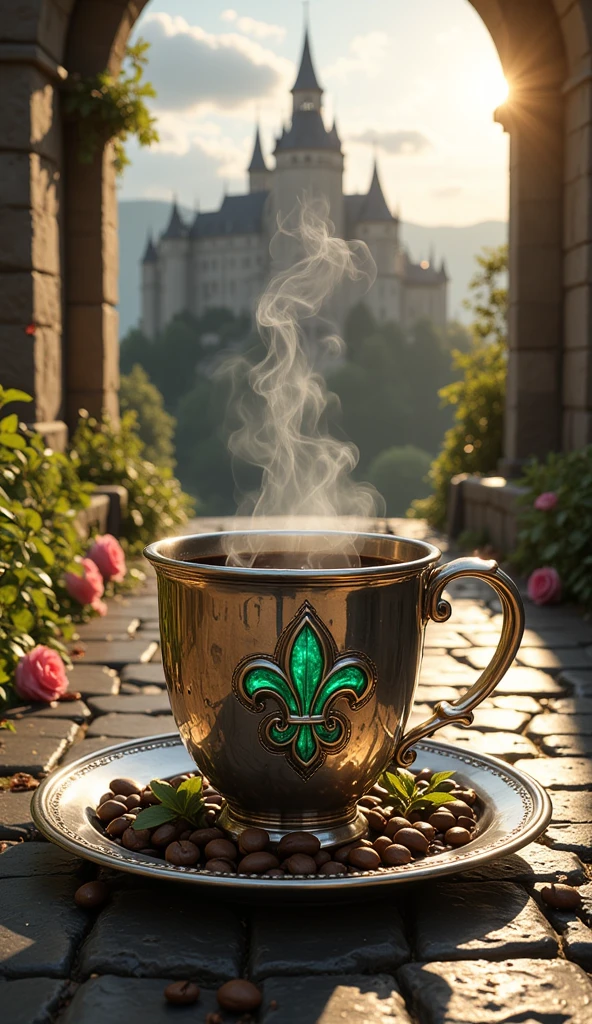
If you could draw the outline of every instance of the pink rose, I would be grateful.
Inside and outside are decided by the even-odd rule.
[[[82,605],[90,605],[99,615],[104,615],[107,609],[105,603],[100,600],[104,592],[104,582],[100,571],[95,562],[89,558],[84,558],[81,563],[84,571],[80,576],[74,573],[65,573],[65,580],[66,589],[71,597]]]
[[[118,540],[109,533],[96,538],[88,553],[88,557],[95,562],[105,580],[122,581],[127,571],[124,552]]]
[[[558,501],[558,497],[556,493],[551,491],[542,493],[535,499],[534,504],[535,509],[545,511],[549,511],[556,507]]]
[[[58,653],[54,650],[42,645],[38,645],[18,662],[15,673],[15,687],[19,696],[32,701],[51,702],[62,696],[68,690],[68,681],[63,660]]]
[[[527,586],[530,599],[537,605],[542,605],[552,603],[558,601],[561,596],[561,581],[558,573],[553,567],[541,567],[533,572],[529,577]]]

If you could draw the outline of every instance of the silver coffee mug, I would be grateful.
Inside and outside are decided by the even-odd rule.
[[[314,831],[325,845],[359,836],[367,827],[355,804],[393,760],[401,766],[413,763],[413,744],[448,723],[471,725],[473,709],[491,693],[515,657],[523,633],[523,607],[516,586],[495,562],[465,557],[438,568],[440,550],[422,541],[369,533],[355,537],[361,565],[340,569],[333,554],[340,542],[337,532],[252,531],[242,534],[217,533],[167,539],[148,546],[145,553],[157,572],[163,665],[173,713],[185,746],[200,769],[227,800],[222,823],[235,836],[248,826],[265,827],[275,840],[287,832],[300,829]],[[489,583],[499,596],[503,610],[501,637],[490,665],[459,700],[439,702],[427,721],[405,733],[420,669],[425,627],[429,619],[444,623],[452,613],[449,603],[441,597],[444,588],[458,577],[474,577]],[[253,550],[253,540],[259,555],[253,568],[225,564],[228,548]],[[293,551],[314,550],[323,568],[291,568]]]

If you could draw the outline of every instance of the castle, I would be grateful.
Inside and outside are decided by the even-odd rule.
[[[377,265],[377,280],[364,299],[379,323],[392,320],[408,327],[424,316],[441,327],[446,323],[448,278],[443,260],[438,270],[428,260],[413,263],[399,239],[399,219],[391,213],[383,194],[376,163],[368,193],[347,195],[343,191],[344,154],[335,122],[328,131],[322,117],[322,91],[314,68],[307,29],[298,74],[292,90],[293,106],[291,125],[283,130],[274,148],[275,166],[269,167],[263,154],[258,127],[249,169],[249,193],[242,195],[226,195],[219,210],[196,214],[192,224],[185,224],[174,201],[168,226],[156,244],[149,238],[142,262],[142,330],[151,339],[179,313],[187,310],[197,316],[214,307],[226,307],[236,314],[251,312],[269,278],[271,266],[269,248],[279,214],[288,215],[303,193],[327,198],[337,237],[363,240],[368,246]],[[361,298],[358,292],[350,290],[350,304]],[[340,315],[347,313],[347,299]]]

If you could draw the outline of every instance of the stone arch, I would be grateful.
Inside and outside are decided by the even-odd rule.
[[[0,11],[0,88],[10,79],[11,94],[18,92],[0,159],[8,186],[0,211],[0,348],[4,379],[35,391],[37,420],[72,419],[79,405],[116,412],[117,364],[116,278],[117,268],[116,207],[109,152],[88,169],[76,161],[70,127],[61,125],[58,90],[62,70],[91,74],[107,66],[117,70],[128,34],[148,0],[17,0]],[[509,466],[553,448],[573,448],[592,440],[592,0],[470,0],[491,34],[514,93],[498,116],[511,137],[510,239],[511,265],[510,353],[506,456]],[[34,342],[23,352],[23,323],[38,324]]]

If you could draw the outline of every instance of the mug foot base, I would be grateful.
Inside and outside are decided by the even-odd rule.
[[[318,827],[311,821],[287,828],[273,827],[267,823],[263,824],[254,817],[251,821],[245,816],[235,816],[227,803],[219,816],[217,824],[236,840],[244,830],[250,827],[264,827],[268,831],[271,841],[275,843],[279,842],[283,836],[295,831],[306,831],[314,833],[321,843],[322,848],[346,844],[366,835],[368,828],[366,819],[362,813],[357,810],[353,818],[346,821],[330,823],[319,821]]]

